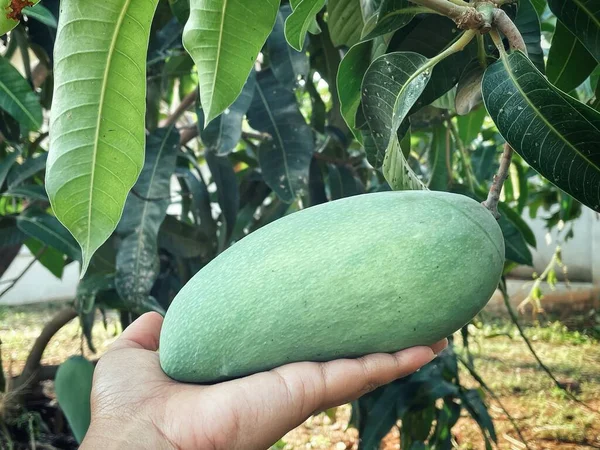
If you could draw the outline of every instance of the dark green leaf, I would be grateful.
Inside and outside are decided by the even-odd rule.
[[[532,266],[533,262],[531,253],[523,236],[519,229],[503,211],[498,222],[502,230],[505,243],[505,255],[506,259],[519,264]]]
[[[483,106],[472,111],[466,115],[457,117],[457,121],[459,136],[463,143],[468,146],[476,139],[481,131],[487,112]]]
[[[6,58],[0,57],[0,108],[8,113],[20,123],[24,127],[33,131],[37,131],[41,126],[43,120],[41,107],[37,96],[33,91],[28,83]]]
[[[172,12],[175,17],[180,24],[185,24],[189,18],[190,8],[190,0],[168,0]]]
[[[313,206],[319,204],[325,203],[328,201],[325,190],[325,184],[323,179],[323,175],[319,164],[316,158],[312,158],[309,173],[309,187],[310,205]]]
[[[314,148],[314,139],[312,131],[308,126],[298,108],[295,95],[279,84],[270,70],[263,70],[257,76],[257,83],[253,103],[248,113],[248,120],[254,129],[270,134],[271,139],[262,142],[258,151],[258,157],[264,180],[284,202],[290,203],[299,195],[307,191],[309,166]]]
[[[225,224],[225,231],[224,242],[228,241],[234,229],[239,206],[239,194],[237,181],[235,172],[231,163],[227,157],[220,157],[207,152],[205,157],[212,175],[212,181],[216,184],[218,200],[222,214],[222,218]]]
[[[8,153],[8,155],[4,157],[2,161],[0,161],[0,189],[1,189],[6,179],[9,172],[15,163],[20,154],[17,150],[12,152]]]
[[[63,274],[65,263],[64,253],[51,247],[46,246],[36,239],[30,238],[24,241],[24,243],[32,255],[36,255],[39,262],[52,274],[59,279],[61,279]]]
[[[285,87],[292,89],[297,86],[300,79],[306,79],[310,70],[309,61],[306,51],[297,51],[288,44],[284,34],[284,22],[291,13],[291,9],[289,5],[282,5],[279,10],[274,28],[267,40],[267,44],[270,66],[276,79]]]
[[[545,73],[544,54],[541,45],[541,39],[540,20],[536,11],[530,0],[519,0],[518,12],[514,21],[522,36],[526,45],[528,55],[531,60],[539,71]]]
[[[291,15],[286,19],[284,28],[287,41],[292,47],[298,51],[301,51],[309,28],[314,21],[316,14],[323,8],[326,0],[299,0],[294,7]]]
[[[583,203],[600,212],[600,153],[596,150],[600,139],[600,114],[558,90],[541,75],[525,55],[520,52],[513,52],[492,65],[487,70],[482,83],[484,100],[488,111],[505,139],[531,166],[556,185]]]
[[[44,186],[35,184],[27,184],[8,189],[3,195],[15,197],[29,198],[35,200],[48,201],[48,199]]]
[[[253,70],[250,75],[239,96],[232,105],[228,108],[220,115],[209,123],[203,130],[204,116],[202,110],[197,110],[198,118],[198,127],[200,127],[200,135],[203,143],[207,150],[218,155],[226,155],[235,149],[242,135],[242,124],[244,116],[251,104],[255,87],[255,74]]]
[[[548,80],[558,88],[566,92],[570,92],[584,82],[598,64],[598,63],[578,39],[570,32],[568,28],[559,21],[557,21],[555,32],[553,36],[552,43],[548,56],[547,67],[547,72]]]
[[[354,176],[351,170],[347,167],[328,164],[328,175],[331,198],[333,200],[360,194],[364,192],[364,189],[358,180]]]
[[[407,0],[382,0],[377,12],[366,19],[364,27],[362,31],[362,39],[367,40],[392,32],[406,25],[411,21],[415,14],[416,6]]]
[[[515,211],[504,202],[499,202],[498,206],[499,210],[502,215],[506,216],[507,220],[513,224],[519,231],[525,240],[526,243],[533,247],[537,247],[537,244],[535,236],[528,224],[524,221],[519,213]]]
[[[600,8],[597,0],[549,0],[548,4],[551,10],[564,25],[574,34],[578,37],[581,42],[594,57],[600,63]]]
[[[428,188],[432,190],[447,191],[451,180],[451,174],[448,169],[451,159],[451,149],[446,149],[451,141],[447,137],[447,128],[443,125],[438,125],[434,127],[431,143],[428,154],[428,159],[431,172]]]
[[[540,18],[542,16],[546,8],[547,4],[546,0],[531,0],[532,3],[537,13]]]
[[[42,243],[61,252],[74,260],[81,261],[81,251],[79,246],[65,227],[53,216],[41,211],[31,208],[29,208],[18,216],[17,221],[17,225],[21,231],[38,240]]]
[[[7,181],[8,189],[12,189],[21,183],[45,168],[48,153],[45,152],[36,157],[27,158],[23,164],[13,166],[7,177]]]
[[[159,228],[165,217],[167,208],[170,203],[170,178],[174,171],[180,136],[177,130],[172,127],[157,129],[147,137],[145,162],[139,177],[127,199],[122,217],[116,231],[123,238],[117,254],[115,284],[117,291],[124,302],[132,308],[140,308],[147,300],[160,269],[157,244],[157,239]]]
[[[474,389],[470,389],[460,394],[463,401],[464,407],[468,410],[470,414],[480,427],[486,440],[488,439],[488,435],[495,443],[497,440],[494,425],[491,417],[478,390]]]
[[[11,217],[0,217],[0,249],[11,246],[20,245],[28,236],[20,230],[17,226],[16,221]]]
[[[35,5],[30,7],[23,8],[22,13],[29,18],[32,18],[52,28],[57,28],[57,21],[53,14],[39,2]]]
[[[480,144],[471,156],[472,167],[475,175],[478,181],[483,182],[491,180],[498,167],[498,151],[496,145],[488,144]]]
[[[342,46],[350,47],[357,43],[360,39],[363,26],[363,21],[360,0],[329,0],[327,5],[328,17],[328,26],[332,43],[337,47]]]
[[[167,215],[159,230],[158,239],[158,246],[174,255],[186,258],[204,258],[211,252],[211,243],[206,236],[198,227],[179,221],[174,216]]]
[[[212,215],[209,193],[207,187],[202,178],[198,178],[188,169],[177,167],[176,172],[192,195],[192,211],[196,224],[200,226],[203,232],[208,236],[214,236],[216,229],[216,224]]]

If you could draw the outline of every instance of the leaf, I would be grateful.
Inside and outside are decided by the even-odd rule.
[[[329,183],[331,195],[331,200],[333,200],[360,194],[364,192],[364,188],[356,178],[350,169],[344,166],[337,166],[330,164],[328,164]]]
[[[21,231],[38,240],[43,244],[54,248],[74,260],[81,261],[81,256],[80,250],[73,238],[65,227],[53,216],[41,211],[31,208],[29,208],[17,217],[17,225]]]
[[[547,4],[546,0],[530,0],[533,5],[539,17],[540,16],[541,17],[545,11]]]
[[[482,398],[477,389],[470,389],[460,393],[461,398],[464,406],[469,412],[481,429],[487,443],[488,434],[494,442],[497,442],[497,437],[492,419]]]
[[[52,13],[40,3],[38,3],[33,6],[24,8],[22,11],[23,15],[27,16],[28,18],[32,18],[52,28],[57,28],[57,23],[56,19]]]
[[[179,221],[174,216],[167,215],[159,230],[158,239],[158,246],[174,255],[186,258],[206,257],[210,251],[210,242],[198,227]]]
[[[298,51],[301,51],[305,40],[306,34],[314,20],[317,13],[322,9],[325,4],[326,0],[302,0],[295,6],[294,6],[292,14],[286,19],[284,28],[287,41],[292,47]]]
[[[483,182],[487,180],[491,180],[498,167],[498,151],[496,145],[492,144],[480,144],[472,154],[471,159],[473,171],[478,181]]]
[[[1,195],[4,195],[14,197],[28,198],[47,202],[48,198],[44,186],[35,184],[26,184],[9,189]]]
[[[447,159],[450,154],[451,149],[446,148],[451,144],[447,137],[447,128],[443,125],[438,125],[433,128],[431,144],[428,154],[429,165],[431,172],[428,188],[432,190],[447,191],[451,180],[451,174],[448,169],[449,163]]]
[[[127,199],[123,215],[116,231],[122,238],[117,255],[116,264],[115,287],[122,300],[131,308],[139,307],[147,300],[160,269],[157,240],[158,232],[170,202],[170,178],[174,171],[180,136],[177,130],[173,127],[157,129],[147,137],[146,158],[141,174],[133,189],[137,195],[130,193]]]
[[[576,88],[583,83],[594,70],[598,63],[588,51],[584,45],[558,20],[556,26],[548,56],[547,67],[547,74],[548,80],[558,88],[565,92],[569,92]]]
[[[258,159],[265,181],[284,202],[289,203],[307,191],[309,166],[314,148],[314,139],[312,131],[305,121],[298,108],[295,95],[290,91],[278,84],[271,70],[263,70],[257,74],[257,83],[254,99],[248,114],[248,119],[252,128],[269,134],[271,139],[262,142],[258,150]]]
[[[145,141],[145,118],[146,54],[150,27],[157,0],[106,0],[98,3],[85,0],[72,0],[62,5],[55,47],[54,74],[54,92],[50,124],[50,146],[46,174],[46,189],[56,217],[68,228],[82,248],[82,277],[86,270],[92,255],[110,236],[119,222],[128,192],[134,184],[143,166]]]
[[[312,158],[309,171],[309,190],[310,206],[325,203],[328,201],[325,190],[325,184],[323,178],[323,174],[321,170],[320,166],[316,158]]]
[[[243,119],[252,101],[255,85],[255,75],[252,71],[239,96],[232,105],[228,108],[220,115],[209,123],[206,128],[202,129],[203,121],[203,113],[201,109],[197,111],[201,138],[204,145],[209,151],[221,156],[226,155],[233,151],[236,147],[242,135],[242,125]]]
[[[394,52],[379,57],[372,62],[365,74],[362,84],[362,107],[373,139],[374,145],[381,156],[368,160],[375,167],[381,167],[382,158],[401,124],[411,108],[424,90],[431,75],[428,59],[420,54],[409,52]]]
[[[541,45],[541,37],[540,20],[531,0],[519,0],[518,11],[516,16],[514,22],[521,34],[526,45],[528,56],[538,70],[543,73],[545,72],[544,55]]]
[[[288,43],[285,37],[284,30],[284,25],[286,18],[292,13],[290,5],[282,5],[278,13],[274,28],[267,40],[267,44],[270,66],[276,79],[284,86],[290,89],[294,89],[297,86],[300,79],[306,79],[310,70],[309,59],[305,51],[298,51],[292,48]]]
[[[201,103],[205,114],[205,126],[233,103],[239,95],[260,51],[273,27],[277,16],[279,0],[262,0],[259,7],[249,4],[247,0],[190,0],[190,17],[184,28],[183,37],[183,45],[196,64],[199,79]]]
[[[16,68],[12,66],[8,59],[0,56],[0,109],[4,110],[20,123],[24,127],[32,131],[36,131],[41,127],[43,119],[42,114],[42,109],[37,96],[32,90],[29,84],[21,75]]]
[[[470,145],[478,136],[483,126],[487,112],[483,106],[465,115],[457,117],[457,123],[459,136],[462,142],[466,145]]]
[[[414,5],[407,0],[382,0],[377,12],[366,19],[364,27],[362,31],[362,40],[369,40],[381,35],[389,33],[403,27],[411,21],[415,14],[415,10]]]
[[[212,179],[216,186],[218,200],[222,215],[222,219],[225,225],[225,234],[223,242],[227,242],[231,236],[234,228],[239,207],[239,193],[236,175],[230,160],[226,157],[219,157],[209,152],[205,156],[209,168],[212,175]]]
[[[22,164],[13,166],[8,175],[7,180],[8,189],[11,189],[17,186],[32,176],[36,174],[45,168],[48,154],[43,152],[40,156],[27,158]]]
[[[482,102],[481,83],[485,70],[481,65],[478,59],[474,59],[467,65],[458,82],[456,95],[455,98],[455,108],[458,115],[463,116],[467,115],[477,107]]]
[[[506,141],[536,170],[554,184],[593,209],[600,212],[600,153],[596,150],[600,138],[600,114],[558,90],[541,75],[525,55],[520,52],[513,52],[487,68],[482,84],[482,89],[486,108]]]
[[[8,217],[0,217],[0,249],[11,246],[20,245],[28,236],[20,230],[17,226],[16,221],[12,217]]]
[[[410,167],[402,153],[397,137],[394,137],[390,146],[385,155],[382,168],[383,173],[385,178],[392,190],[421,190],[426,189],[425,185],[422,183]]]
[[[92,337],[92,331],[95,318],[96,309],[95,300],[99,293],[103,291],[109,291],[115,289],[115,277],[114,273],[107,274],[103,273],[92,273],[88,272],[84,278],[79,283],[77,287],[74,305],[79,317],[82,329],[84,335],[89,349],[94,353],[96,353]]]
[[[214,236],[216,231],[216,224],[213,219],[209,193],[203,179],[198,179],[189,169],[185,169],[178,167],[175,172],[183,181],[192,195],[193,210],[192,211],[195,221],[207,236]]]
[[[556,16],[582,43],[598,62],[600,62],[600,9],[596,0],[548,0],[548,4],[551,10]]]
[[[332,43],[337,47],[344,46],[350,47],[356,44],[360,39],[363,26],[363,19],[360,4],[360,0],[329,0],[327,5],[328,19],[328,27]]]
[[[30,238],[24,241],[25,246],[27,247],[32,255],[37,255],[38,262],[41,264],[58,279],[62,279],[65,263],[65,258],[62,252],[51,247],[46,246],[38,240],[33,238]]]
[[[190,10],[190,0],[168,0],[169,5],[173,14],[179,23],[185,24],[189,18]]]
[[[0,189],[1,189],[8,174],[15,163],[21,152],[16,151],[12,151],[5,156],[0,162]]]

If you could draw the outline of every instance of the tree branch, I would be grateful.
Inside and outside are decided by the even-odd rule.
[[[170,116],[165,119],[161,122],[160,127],[167,127],[174,124],[183,113],[196,101],[198,94],[198,90],[196,89],[184,97],[184,98]]]
[[[501,217],[498,211],[498,204],[503,184],[508,176],[512,158],[513,150],[508,143],[505,143],[503,153],[500,162],[500,166],[496,175],[494,175],[493,181],[489,191],[487,199],[481,204],[488,209],[497,220]]]
[[[478,30],[485,26],[486,23],[484,15],[472,6],[468,5],[466,6],[457,2],[453,2],[446,0],[410,0],[414,3],[431,9],[450,18],[456,23],[459,28],[466,29],[473,29]]]

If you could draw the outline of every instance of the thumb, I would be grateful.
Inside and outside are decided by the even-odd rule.
[[[163,321],[163,317],[159,314],[155,312],[149,312],[144,314],[137,319],[126,328],[119,337],[110,347],[107,352],[110,352],[126,348],[143,349],[153,351],[158,350],[160,333]]]

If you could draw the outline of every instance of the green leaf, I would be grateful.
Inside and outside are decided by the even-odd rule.
[[[495,442],[497,442],[497,437],[492,419],[484,402],[478,390],[474,389],[470,389],[460,393],[460,396],[463,402],[463,405],[480,427],[487,444],[488,436]]]
[[[267,40],[267,44],[270,66],[276,79],[284,86],[290,89],[294,89],[298,85],[298,81],[302,79],[306,80],[310,69],[309,60],[308,56],[305,51],[298,51],[292,48],[288,43],[285,37],[284,30],[284,25],[286,18],[290,15],[292,11],[289,5],[282,5],[278,13],[274,28]]]
[[[514,21],[522,36],[526,45],[528,56],[538,70],[543,73],[545,72],[544,55],[541,45],[541,29],[540,20],[536,11],[530,0],[519,0],[518,11]]]
[[[127,195],[140,173],[144,161],[145,131],[146,54],[150,27],[157,0],[106,0],[98,3],[85,0],[72,0],[62,5],[55,47],[54,62],[54,94],[51,112],[50,145],[46,175],[46,187],[54,212],[59,220],[69,229],[82,248],[82,277],[93,254],[109,237],[119,222]]]
[[[480,144],[472,154],[471,159],[473,171],[478,181],[483,182],[491,179],[498,167],[498,151],[496,145],[490,144]]]
[[[211,172],[212,180],[215,184],[217,189],[217,196],[222,215],[222,219],[225,225],[225,233],[223,242],[227,242],[231,236],[235,226],[239,205],[239,193],[236,175],[230,160],[226,157],[219,157],[209,152],[205,155],[206,161]]]
[[[1,195],[4,195],[14,197],[28,198],[47,202],[48,198],[44,186],[35,184],[28,184],[10,188]]]
[[[515,227],[519,230],[520,233],[523,237],[526,243],[535,248],[537,244],[535,236],[533,232],[529,226],[523,219],[520,213],[517,212],[509,206],[504,202],[499,202],[498,207],[501,214],[505,216],[508,221]]]
[[[198,126],[200,128],[200,134],[203,144],[209,151],[218,155],[227,155],[235,149],[242,135],[242,125],[243,119],[252,101],[255,85],[255,73],[252,71],[237,100],[220,115],[209,123],[206,128],[202,129],[204,115],[202,110],[197,110],[198,118]]]
[[[201,103],[205,113],[205,126],[233,103],[241,92],[244,85],[259,53],[274,25],[278,10],[279,0],[264,0],[256,7],[249,5],[247,0],[190,0],[190,17],[184,28],[183,37],[183,45],[196,64],[199,79]]]
[[[533,5],[539,17],[540,16],[541,17],[545,11],[547,4],[546,0],[530,0]]]
[[[411,21],[414,16],[417,9],[419,9],[407,0],[383,0],[377,12],[366,19],[362,33],[362,39],[367,40],[395,31],[403,27]]]
[[[117,254],[116,265],[115,286],[120,297],[130,307],[141,306],[148,298],[160,268],[157,241],[158,231],[165,217],[167,208],[170,203],[170,178],[174,171],[180,136],[176,129],[172,127],[157,129],[147,137],[146,158],[141,174],[133,189],[137,195],[130,193],[127,199],[124,212],[116,232],[123,238]]]
[[[433,129],[431,144],[428,154],[429,165],[431,172],[428,188],[432,190],[447,191],[451,180],[451,174],[448,169],[449,163],[446,158],[450,157],[450,149],[447,150],[447,146],[451,141],[447,137],[447,128],[443,125],[436,125]]]
[[[38,262],[41,264],[52,274],[59,279],[61,279],[64,271],[65,261],[64,254],[60,251],[45,245],[38,240],[33,238],[30,238],[23,242],[32,255],[37,255]]]
[[[190,0],[168,0],[169,5],[173,14],[176,18],[179,23],[184,24],[186,23],[189,17],[190,11]]]
[[[28,18],[32,18],[37,20],[42,23],[52,28],[57,28],[57,23],[56,19],[52,13],[40,3],[37,3],[36,5],[29,7],[24,8],[22,11],[23,15],[27,16]]]
[[[326,194],[324,181],[323,176],[320,165],[317,159],[314,157],[311,161],[309,173],[309,190],[310,206],[325,203],[328,201]]]
[[[48,153],[43,153],[35,157],[27,158],[22,164],[13,166],[8,175],[7,179],[7,183],[9,190],[14,188],[32,176],[43,170],[46,166]]]
[[[258,159],[265,181],[284,202],[290,203],[298,196],[307,192],[309,167],[314,149],[314,137],[311,129],[306,123],[298,108],[295,95],[290,91],[278,84],[271,70],[263,70],[257,74],[257,83],[253,103],[248,113],[248,119],[252,128],[269,134],[272,138],[262,142],[258,151]]]
[[[565,92],[569,92],[576,88],[583,83],[594,70],[598,63],[588,51],[584,45],[558,20],[552,40],[552,45],[549,51],[547,65],[547,74],[548,80],[558,88]]]
[[[24,127],[33,131],[37,131],[41,127],[43,119],[42,114],[42,109],[37,96],[32,90],[29,84],[21,75],[16,68],[12,66],[8,59],[0,57],[0,109],[4,110],[20,123]]]
[[[394,52],[379,57],[372,62],[365,74],[362,84],[362,106],[378,155],[368,160],[376,168],[381,166],[383,158],[387,149],[404,119],[425,88],[431,75],[430,60],[420,54],[409,52]]]
[[[360,0],[329,0],[327,5],[328,17],[328,27],[332,43],[337,47],[344,46],[350,47],[356,44],[360,39],[363,26],[363,18],[360,4]]]
[[[382,168],[383,173],[385,178],[392,190],[422,190],[426,188],[410,167],[403,154],[398,141],[397,137],[394,137],[385,155]]]
[[[210,196],[207,187],[202,178],[197,178],[189,169],[185,169],[178,167],[175,173],[180,177],[184,184],[192,195],[192,211],[196,224],[200,226],[204,233],[208,236],[214,236],[217,228],[212,215],[210,200]]]
[[[66,228],[54,217],[42,211],[31,208],[29,208],[18,216],[17,221],[17,225],[21,231],[43,243],[45,245],[52,247],[73,259],[80,261],[81,257],[80,249]]]
[[[205,258],[209,253],[211,249],[211,244],[206,235],[202,232],[200,228],[180,221],[173,216],[167,215],[159,230],[158,239],[158,246],[176,256],[187,258]]]
[[[6,217],[0,217],[0,249],[6,247],[18,245],[22,243],[28,236],[20,230],[17,226],[16,222],[14,218],[5,216]]]
[[[599,63],[600,61],[600,11],[597,0],[549,0],[548,4],[551,10],[557,17],[572,33],[576,35],[581,42]]]
[[[593,209],[600,212],[600,154],[597,149],[600,138],[600,113],[577,101],[555,88],[535,68],[526,56],[520,52],[513,52],[487,68],[482,84],[482,89],[486,108],[506,141],[536,170],[554,184]]]
[[[325,4],[326,0],[301,0],[294,8],[292,14],[285,20],[285,35],[288,42],[292,47],[298,51],[302,50],[306,35],[318,12],[322,9]]]
[[[16,151],[12,151],[5,156],[3,160],[0,161],[0,189],[1,189],[6,179],[8,174],[15,163],[21,152]]]
[[[337,166],[330,164],[327,165],[329,182],[331,196],[331,200],[333,200],[356,195],[363,193],[364,189],[362,185],[349,168],[344,166]]]
[[[466,115],[457,117],[457,123],[460,140],[466,145],[470,145],[478,136],[483,126],[487,112],[483,106]]]

